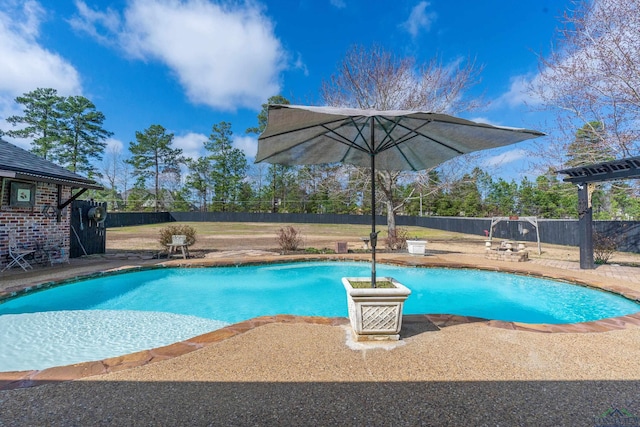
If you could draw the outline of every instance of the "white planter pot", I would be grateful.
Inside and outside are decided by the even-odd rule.
[[[423,255],[425,254],[426,246],[427,242],[424,240],[407,240],[407,244],[408,252],[411,254]]]
[[[402,322],[402,314],[404,302],[411,293],[409,289],[390,277],[377,278],[377,281],[390,281],[394,284],[395,288],[353,288],[350,282],[365,281],[370,281],[370,278],[360,277],[341,278],[347,294],[349,317],[356,341],[373,340],[398,340]]]

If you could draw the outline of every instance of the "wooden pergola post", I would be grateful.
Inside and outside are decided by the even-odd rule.
[[[592,207],[590,199],[589,184],[585,183],[581,183],[577,185],[578,189],[578,218],[580,261],[580,269],[595,269],[594,258],[593,233]]]

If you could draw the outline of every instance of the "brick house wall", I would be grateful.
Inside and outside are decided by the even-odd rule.
[[[70,236],[70,210],[67,206],[62,212],[61,222],[57,222],[55,211],[50,208],[48,217],[43,211],[47,204],[55,208],[58,203],[58,189],[56,184],[41,182],[36,182],[35,203],[34,207],[21,207],[9,206],[9,190],[10,180],[4,179],[4,197],[0,206],[0,270],[9,263],[8,257],[10,236],[14,236],[17,243],[27,248],[33,249],[38,244],[48,247],[56,246],[63,248],[63,261],[67,261],[69,256]],[[71,195],[71,188],[67,186],[62,186],[62,201],[68,200]]]

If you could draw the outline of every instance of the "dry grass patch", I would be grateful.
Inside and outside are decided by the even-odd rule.
[[[181,223],[166,223],[114,228],[107,229],[107,250],[157,250],[164,249],[157,243],[157,236],[161,229],[169,225],[181,224],[190,226],[195,229],[198,239],[191,249],[216,251],[223,250],[234,250],[257,249],[279,251],[277,239],[280,229],[291,224],[273,223],[201,222],[185,222]],[[370,234],[370,225],[334,224],[294,224],[293,226],[299,231],[302,239],[301,248],[334,248],[337,241],[346,241],[362,244],[362,238]],[[467,237],[461,234],[415,227],[405,227],[408,231],[408,236],[422,239],[447,241],[468,239],[475,240],[475,236]],[[386,237],[386,227],[382,226],[380,242]]]
[[[301,249],[313,248],[320,249],[334,249],[337,241],[348,242],[354,247],[362,248],[362,238],[370,234],[370,225],[334,224],[247,223],[229,222],[177,222],[114,228],[107,229],[107,251],[132,251],[165,250],[158,242],[157,237],[160,229],[169,225],[184,224],[195,228],[199,240],[189,249],[198,251],[259,250],[278,252],[280,249],[277,242],[278,231],[285,226],[293,225],[300,232],[302,239]],[[427,251],[455,252],[483,256],[485,236],[464,234],[419,227],[403,227],[407,232],[407,238],[428,240]],[[529,258],[553,259],[567,261],[579,261],[579,247],[542,244],[542,254],[538,255],[536,242],[528,242]],[[610,263],[619,263],[640,265],[640,254],[616,252],[610,259]],[[386,226],[380,226],[379,248],[383,249],[386,236]],[[499,243],[499,239],[493,240]]]

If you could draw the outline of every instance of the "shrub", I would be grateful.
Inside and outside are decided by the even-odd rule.
[[[297,250],[302,243],[302,237],[300,231],[291,226],[286,227],[282,228],[278,231],[277,242],[279,246],[282,251],[293,251]]]
[[[389,249],[394,250],[400,250],[406,248],[407,244],[406,244],[408,232],[405,228],[396,227],[395,233],[389,234],[386,240],[386,245]]]
[[[322,249],[310,247],[305,249],[305,253],[310,254],[335,254],[335,250],[334,250],[327,248],[322,248]]]
[[[596,264],[606,264],[616,250],[616,238],[594,231],[593,236],[594,260]]]
[[[160,229],[159,235],[159,241],[162,246],[166,246],[167,244],[171,243],[172,239],[172,235],[186,235],[186,244],[189,246],[193,245],[196,241],[196,231],[194,227],[187,225],[171,225]]]

